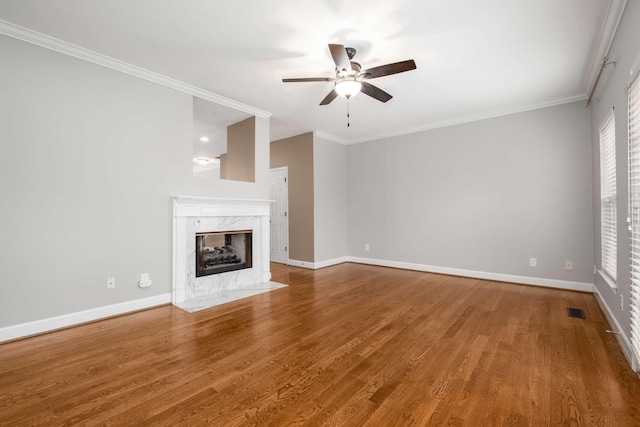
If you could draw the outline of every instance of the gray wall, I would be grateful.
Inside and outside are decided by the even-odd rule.
[[[192,175],[192,96],[52,51],[0,35],[0,192],[3,201],[0,212],[0,268],[2,279],[0,287],[0,327],[21,323],[166,293],[171,291],[171,197],[177,195],[268,199],[269,119],[256,119],[256,183],[198,179]],[[149,273],[154,283],[151,288],[141,289],[136,286],[141,273]],[[106,290],[106,277],[116,277],[116,289]]]
[[[315,135],[313,148],[314,176],[314,247],[314,262],[326,261],[347,256],[347,183],[346,146],[320,138]]]
[[[610,61],[616,61],[616,66],[608,66],[604,72],[595,94],[595,99],[591,105],[592,146],[593,152],[593,180],[594,244],[597,266],[601,270],[600,199],[599,128],[607,114],[614,106],[616,122],[616,162],[617,194],[617,293],[597,274],[595,283],[608,308],[623,329],[626,336],[630,338],[630,315],[629,311],[630,293],[630,250],[626,219],[628,215],[628,182],[627,177],[628,169],[627,88],[630,83],[630,69],[634,62],[640,55],[640,2],[629,1],[617,32],[609,54]],[[624,298],[624,308],[620,309],[620,297]]]
[[[579,102],[349,146],[347,150],[348,214],[348,252],[351,256],[512,275],[589,283],[593,283],[592,183],[589,111]],[[574,261],[574,271],[564,270],[565,259]],[[538,268],[529,267],[529,257],[538,258]],[[370,252],[364,250],[364,244],[370,244]]]

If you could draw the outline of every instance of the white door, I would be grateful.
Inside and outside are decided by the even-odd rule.
[[[280,263],[287,264],[289,259],[288,254],[288,171],[287,167],[270,169],[270,199],[276,201],[271,206],[271,213],[270,217],[271,227],[271,244],[270,251],[271,261]]]

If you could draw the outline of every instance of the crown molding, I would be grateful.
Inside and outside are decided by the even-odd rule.
[[[627,4],[629,0],[610,0],[606,17],[603,23],[598,41],[592,55],[590,63],[583,86],[585,93],[589,93],[593,87],[603,61],[603,58],[608,55]]]
[[[178,91],[202,98],[261,118],[268,118],[273,115],[266,111],[258,109],[197,87],[148,70],[107,56],[17,25],[0,19],[0,33],[8,36],[71,56],[143,79]]]
[[[270,118],[272,114],[214,93],[131,64],[98,53],[0,19],[0,33],[11,37],[118,71],[195,96],[262,118]],[[532,110],[578,101],[586,100],[587,96],[583,94],[570,96],[539,103],[529,104],[472,115],[462,116],[425,124],[414,127],[402,129],[351,139],[342,138],[322,131],[314,131],[314,136],[344,145],[349,145],[403,135],[450,126]],[[589,87],[592,80],[594,80],[601,63],[601,52],[608,52],[616,32],[628,0],[611,0],[606,19],[585,87]]]
[[[345,145],[349,145],[415,133],[477,121],[529,111],[580,101],[585,101],[588,97],[584,94],[578,94],[542,102],[527,104],[475,114],[455,117],[440,121],[431,122],[414,127],[389,131],[363,137],[346,140],[320,131],[316,131],[316,135],[322,138],[341,143]]]
[[[338,143],[344,145],[349,145],[350,141],[347,139],[339,137],[336,136],[325,132],[316,130],[315,132],[314,130],[314,136],[320,138],[330,141]]]

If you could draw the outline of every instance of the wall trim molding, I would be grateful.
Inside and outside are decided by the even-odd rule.
[[[581,101],[585,101],[589,98],[585,93],[577,94],[541,102],[525,104],[474,114],[454,117],[439,121],[431,122],[409,128],[393,130],[359,138],[349,139],[342,138],[320,131],[315,131],[314,136],[345,145],[350,145],[416,133],[483,120],[545,108]]]
[[[344,263],[349,261],[349,257],[345,256],[343,257],[342,257],[315,262],[314,265],[314,269],[319,269]]]
[[[214,102],[261,118],[270,118],[272,114],[217,94],[154,72],[84,48],[20,26],[11,23],[0,19],[0,33],[11,37],[83,60],[137,77],[169,88]]]
[[[0,19],[0,33],[8,36],[127,74],[235,109],[262,118],[270,118],[272,113],[250,106],[220,95],[154,72],[96,52],[11,23]],[[440,121],[431,122],[409,128],[395,130],[353,139],[345,139],[319,130],[313,131],[317,137],[345,145],[355,144],[446,127],[538,109],[579,101],[587,100],[587,94],[583,93],[541,102],[521,105],[475,114],[455,117]],[[605,26],[599,43],[604,44],[603,40],[607,41],[607,49],[611,44],[626,5],[627,0],[612,0],[606,19],[615,20]],[[594,65],[599,68],[601,58],[596,53]],[[587,83],[592,79],[588,76]]]
[[[590,292],[594,292],[594,285],[590,283],[567,281],[561,280],[503,274],[446,267],[441,267],[421,264],[356,257],[348,257],[350,262],[419,271],[443,274],[466,277],[528,285],[554,288],[573,291]]]
[[[590,283],[522,276],[504,274],[437,266],[386,260],[346,256],[314,263],[289,259],[288,265],[310,269],[314,270],[347,262],[380,266],[434,273],[504,282],[554,288],[559,289],[593,293],[596,286]]]
[[[313,262],[296,260],[292,259],[288,259],[287,264],[287,265],[304,268],[311,269],[315,269],[315,265]]]
[[[619,333],[615,335],[617,341],[627,361],[632,369],[637,372],[640,367],[638,365],[638,361],[634,358],[630,340],[625,331],[619,323],[602,296],[597,286],[594,286],[594,293],[596,300],[609,324]]]
[[[315,270],[327,267],[344,263],[349,261],[349,257],[344,256],[337,258],[331,259],[315,262],[302,261],[290,259],[288,260],[287,265],[304,268]]]
[[[67,314],[34,321],[0,328],[0,342],[17,339],[74,326],[81,324],[128,313],[171,303],[171,293],[165,293],[159,295],[110,305]]]
[[[315,132],[314,130],[314,136],[320,138],[330,141],[338,143],[344,145],[349,145],[350,141],[347,139],[335,136],[331,134],[321,131],[316,130]]]
[[[559,105],[581,101],[585,101],[588,97],[583,93],[565,97],[553,99],[547,101],[525,104],[474,114],[466,115],[429,123],[409,128],[394,130],[360,138],[351,139],[346,145],[350,145],[355,144],[421,132],[446,127],[510,115]]]

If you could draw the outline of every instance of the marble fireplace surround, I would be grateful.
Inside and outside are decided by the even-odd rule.
[[[271,281],[270,265],[270,244],[269,225],[271,200],[230,199],[191,197],[174,197],[173,202],[173,274],[172,303],[176,304],[226,291],[247,289]],[[253,230],[253,259],[251,268],[206,276],[196,278],[195,253],[195,233],[200,232],[221,232],[222,231]]]

